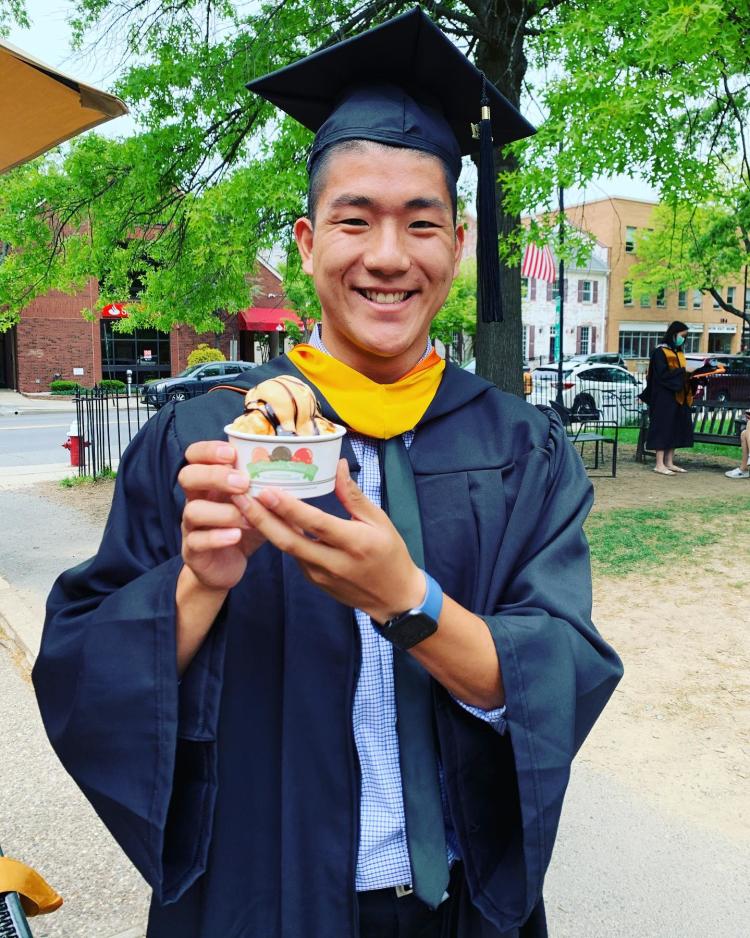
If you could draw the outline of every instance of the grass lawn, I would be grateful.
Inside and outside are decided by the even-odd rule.
[[[670,561],[686,560],[694,548],[716,543],[727,535],[728,530],[740,526],[746,528],[750,502],[749,496],[732,503],[730,508],[725,499],[712,499],[674,503],[667,507],[614,509],[592,514],[586,522],[586,532],[590,544],[593,570],[595,574],[623,576],[641,569],[655,569]]]

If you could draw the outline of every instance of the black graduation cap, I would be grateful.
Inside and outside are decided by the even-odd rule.
[[[462,156],[479,151],[478,242],[479,291],[484,321],[501,321],[493,147],[532,135],[534,128],[418,7],[355,37],[324,48],[291,65],[249,83],[248,87],[316,133],[307,168],[327,146],[344,140],[361,139],[424,151],[441,157],[458,179]]]

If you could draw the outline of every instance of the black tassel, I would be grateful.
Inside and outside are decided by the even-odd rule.
[[[477,220],[477,265],[478,271],[477,296],[482,322],[501,322],[503,318],[500,290],[500,277],[495,182],[496,178],[489,103],[486,91],[486,79],[483,75],[482,101],[482,118],[479,125],[479,139],[480,143],[478,173]]]

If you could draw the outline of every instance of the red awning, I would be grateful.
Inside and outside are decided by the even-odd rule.
[[[290,321],[303,329],[303,323],[299,316],[292,310],[279,308],[252,307],[238,312],[238,317],[241,330],[267,332],[286,331],[285,321]]]

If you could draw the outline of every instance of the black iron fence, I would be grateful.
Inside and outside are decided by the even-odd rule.
[[[586,416],[611,426],[639,426],[644,405],[639,396],[643,384],[634,382],[588,381],[564,378],[559,396],[557,377],[551,378],[547,375],[540,377],[533,376],[530,382],[526,376],[525,399],[531,404],[549,406],[554,402],[560,404],[574,416]]]
[[[78,458],[79,474],[96,478],[115,471],[125,448],[141,427],[156,411],[147,403],[142,402],[136,388],[130,394],[97,387],[92,389],[80,389],[76,394],[76,423],[73,429],[77,429],[78,443],[71,439],[71,445],[78,448]]]

